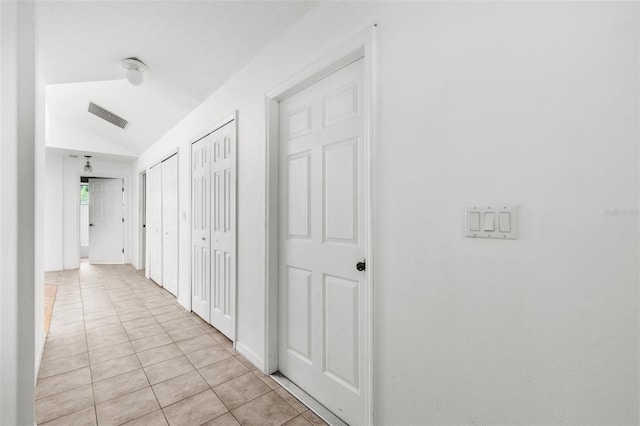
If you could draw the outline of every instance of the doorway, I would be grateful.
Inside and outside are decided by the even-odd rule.
[[[79,249],[80,259],[93,264],[124,264],[125,206],[124,178],[113,178],[80,176],[79,199]]]
[[[139,239],[140,243],[139,250],[139,269],[145,271],[145,276],[146,274],[146,219],[147,175],[146,171],[142,171],[139,175],[139,206],[140,204],[139,213]]]
[[[88,178],[89,200],[89,264],[124,264],[124,180],[116,178],[92,178]]]
[[[81,177],[80,188],[80,259],[88,259],[89,255],[89,204],[90,200],[89,193],[89,177]]]
[[[372,343],[373,303],[372,295],[371,162],[372,85],[371,34],[350,44],[327,60],[268,95],[269,148],[268,155],[268,185],[267,278],[268,282],[266,372],[284,376],[343,421],[351,425],[371,424]]]

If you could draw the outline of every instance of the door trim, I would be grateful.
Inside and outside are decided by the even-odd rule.
[[[368,323],[364,334],[365,338],[367,385],[363,390],[365,411],[364,416],[366,424],[373,425],[373,417],[374,317],[374,262],[373,207],[374,196],[373,187],[373,158],[376,142],[375,124],[376,120],[376,23],[369,28],[316,62],[302,70],[266,94],[265,102],[266,116],[266,193],[265,275],[265,335],[264,362],[261,369],[265,374],[271,374],[278,370],[278,318],[279,248],[279,103],[288,97],[299,92],[358,59],[364,58],[365,116],[365,144],[366,148],[365,191],[365,204],[367,208],[367,235],[366,255],[367,263],[366,278],[370,287],[369,298],[365,300]]]
[[[147,199],[146,201],[147,190],[146,186],[147,170],[145,169],[138,174],[139,179],[138,192],[139,203],[138,205],[139,209],[138,226],[138,269],[144,269],[146,274],[147,265],[146,252],[146,243],[147,245],[145,229],[142,225],[146,225],[146,213]],[[143,268],[139,267],[143,265]]]

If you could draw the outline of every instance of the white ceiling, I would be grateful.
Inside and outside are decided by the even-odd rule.
[[[139,1],[64,1],[38,2],[38,30],[39,70],[47,88],[47,110],[53,124],[58,120],[115,143],[132,152],[140,154],[210,95],[270,42],[317,4],[307,1]],[[128,57],[139,57],[148,67],[142,86],[131,86],[124,78],[124,70],[118,61]],[[89,100],[119,115],[131,123],[126,130],[119,129],[87,112]]]
[[[108,161],[116,163],[131,163],[135,161],[135,157],[129,157],[121,155],[103,153],[84,150],[63,149],[52,147],[46,147],[46,153],[57,156],[74,158],[78,164],[84,165],[87,160],[83,157],[90,154],[92,162],[99,161]]]

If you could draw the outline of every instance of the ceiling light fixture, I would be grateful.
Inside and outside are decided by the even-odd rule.
[[[130,84],[137,86],[141,84],[143,80],[143,73],[147,70],[147,66],[141,61],[137,58],[134,57],[130,58],[122,59],[121,64],[126,70],[126,77]]]
[[[91,156],[86,156],[84,157],[88,160],[87,161],[84,167],[84,171],[89,173],[93,171],[93,168],[91,164],[90,163]]]

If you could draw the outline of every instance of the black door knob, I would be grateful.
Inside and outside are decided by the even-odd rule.
[[[366,265],[365,261],[361,261],[356,264],[356,269],[359,271],[365,271],[366,267]]]
[[[89,224],[90,228],[91,227],[95,226],[93,224]]]

